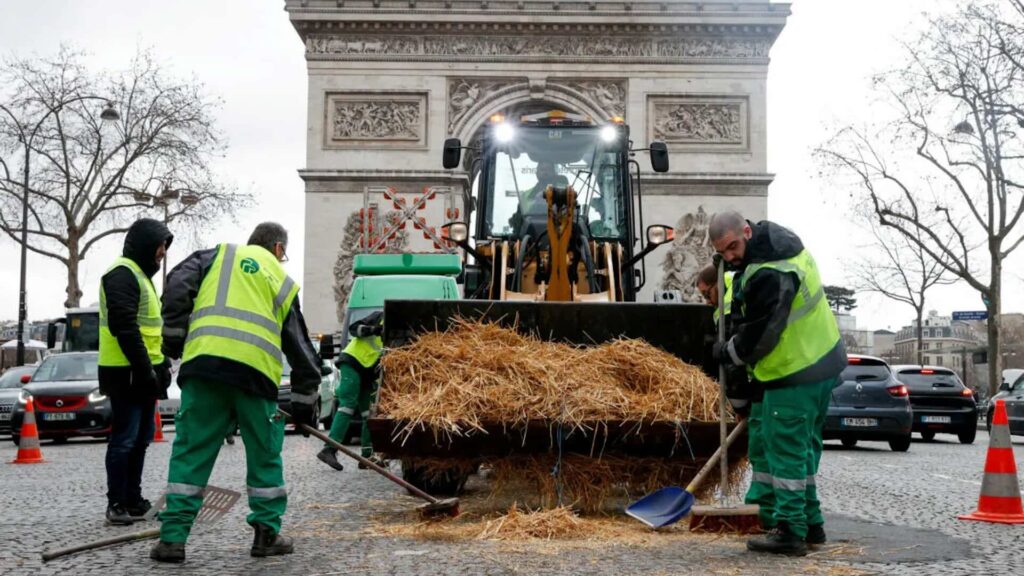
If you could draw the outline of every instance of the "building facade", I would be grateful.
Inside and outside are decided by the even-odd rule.
[[[948,367],[961,372],[967,362],[970,369],[971,353],[985,342],[969,323],[952,320],[951,316],[941,316],[935,311],[930,311],[922,322],[922,338],[920,354],[922,364]],[[898,331],[894,340],[894,355],[897,362],[908,363],[917,363],[917,320]]]
[[[766,84],[770,50],[790,14],[789,5],[760,0],[534,2],[530,1],[287,0],[284,7],[305,48],[308,73],[308,133],[306,165],[300,169],[306,192],[304,308],[312,332],[334,331],[339,316],[335,285],[344,281],[334,270],[341,251],[354,249],[342,243],[351,214],[363,206],[366,187],[390,187],[414,200],[426,189],[451,190],[450,201],[431,202],[420,214],[433,226],[441,226],[452,209],[465,214],[476,173],[470,159],[460,171],[441,169],[442,144],[450,136],[472,146],[491,115],[556,109],[604,120],[624,116],[637,149],[656,139],[668,143],[672,171],[654,176],[643,152],[637,154],[644,174],[642,209],[648,224],[676,225],[678,240],[648,257],[642,300],[651,301],[656,289],[687,290],[711,253],[701,245],[708,214],[734,208],[756,221],[766,216],[768,186],[773,177],[767,172]],[[410,251],[433,250],[433,244],[414,232],[409,239]]]

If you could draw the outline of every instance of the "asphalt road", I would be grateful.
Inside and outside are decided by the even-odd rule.
[[[981,431],[974,446],[963,446],[942,435],[937,442],[915,442],[908,453],[892,453],[883,443],[863,443],[851,451],[829,442],[819,479],[828,521],[829,545],[802,559],[757,556],[746,551],[742,537],[693,535],[680,530],[654,534],[626,523],[624,540],[595,538],[562,542],[497,542],[439,536],[427,538],[396,534],[386,526],[415,526],[410,510],[418,503],[380,477],[350,465],[338,474],[315,460],[316,440],[290,435],[286,440],[286,477],[291,497],[284,530],[296,537],[296,554],[285,558],[255,559],[248,556],[252,531],[244,524],[245,500],[219,524],[189,541],[188,560],[184,566],[159,565],[148,560],[149,543],[137,543],[78,555],[42,564],[38,554],[45,549],[133,529],[104,527],[104,443],[80,440],[61,446],[43,443],[45,465],[8,465],[16,450],[6,438],[0,440],[0,504],[4,516],[0,528],[0,565],[5,575],[68,574],[112,576],[144,573],[317,575],[338,574],[653,574],[931,574],[1024,574],[1020,543],[1024,538],[1024,526],[1006,526],[957,521],[955,515],[973,510],[977,500],[988,437]],[[224,446],[211,483],[244,492],[244,455],[241,445]],[[155,499],[164,484],[170,444],[152,445],[146,475],[146,494]],[[1024,455],[1024,438],[1015,441],[1019,466]]]

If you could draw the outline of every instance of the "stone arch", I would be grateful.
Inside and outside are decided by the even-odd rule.
[[[608,114],[587,97],[569,87],[556,84],[548,84],[540,95],[525,82],[519,82],[494,91],[474,104],[459,120],[453,127],[452,136],[469,142],[493,114],[502,113],[517,107],[543,108],[544,106],[564,109],[568,112],[572,112],[589,116],[599,123]]]

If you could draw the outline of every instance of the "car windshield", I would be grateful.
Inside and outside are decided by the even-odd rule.
[[[954,372],[942,370],[916,369],[900,371],[898,377],[901,382],[912,388],[931,388],[935,386],[942,387],[956,387],[962,385]]]
[[[842,371],[841,376],[842,381],[884,381],[889,377],[890,371],[887,365],[880,363],[873,363],[863,362],[856,364],[850,364]]]
[[[46,358],[33,375],[32,382],[79,381],[97,380],[97,364],[98,354],[62,354],[52,355]]]
[[[36,368],[15,367],[8,370],[0,376],[0,389],[15,389],[24,386],[20,379],[25,375],[31,375]]]
[[[621,142],[606,143],[601,137],[601,127],[562,127],[558,128],[518,127],[509,142],[496,144],[487,188],[492,196],[489,200],[489,212],[486,216],[486,231],[493,236],[520,236],[524,225],[534,219],[547,221],[547,206],[543,194],[547,186],[563,187],[570,186],[575,190],[582,223],[584,218],[592,238],[617,239],[625,235],[627,208],[622,187]]]

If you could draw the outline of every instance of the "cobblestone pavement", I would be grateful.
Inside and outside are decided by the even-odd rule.
[[[105,527],[102,518],[104,503],[103,442],[78,441],[59,446],[43,443],[46,465],[7,465],[15,450],[7,438],[0,440],[0,501],[4,519],[0,526],[0,572],[8,575],[63,574],[112,576],[144,573],[317,575],[336,574],[653,574],[937,574],[1024,573],[1024,560],[1018,552],[1024,528],[957,521],[954,515],[972,510],[976,504],[988,438],[982,431],[974,446],[961,446],[954,441],[915,442],[908,454],[893,453],[882,443],[865,443],[850,451],[831,445],[825,454],[819,484],[827,511],[830,545],[804,559],[765,557],[746,553],[743,538],[694,536],[680,532],[644,535],[644,539],[621,544],[604,542],[526,543],[427,540],[382,535],[372,527],[418,504],[387,481],[352,465],[338,474],[316,460],[317,441],[289,434],[285,446],[290,503],[284,530],[296,537],[296,553],[289,557],[258,560],[247,555],[252,533],[245,523],[245,497],[222,523],[190,539],[185,566],[159,565],[148,560],[149,542],[89,552],[43,564],[38,559],[41,550],[137,529]],[[224,447],[210,483],[244,492],[244,460],[241,444]],[[152,445],[146,473],[146,493],[153,499],[165,483],[169,443]],[[1016,438],[1018,462],[1024,453],[1024,442]]]

